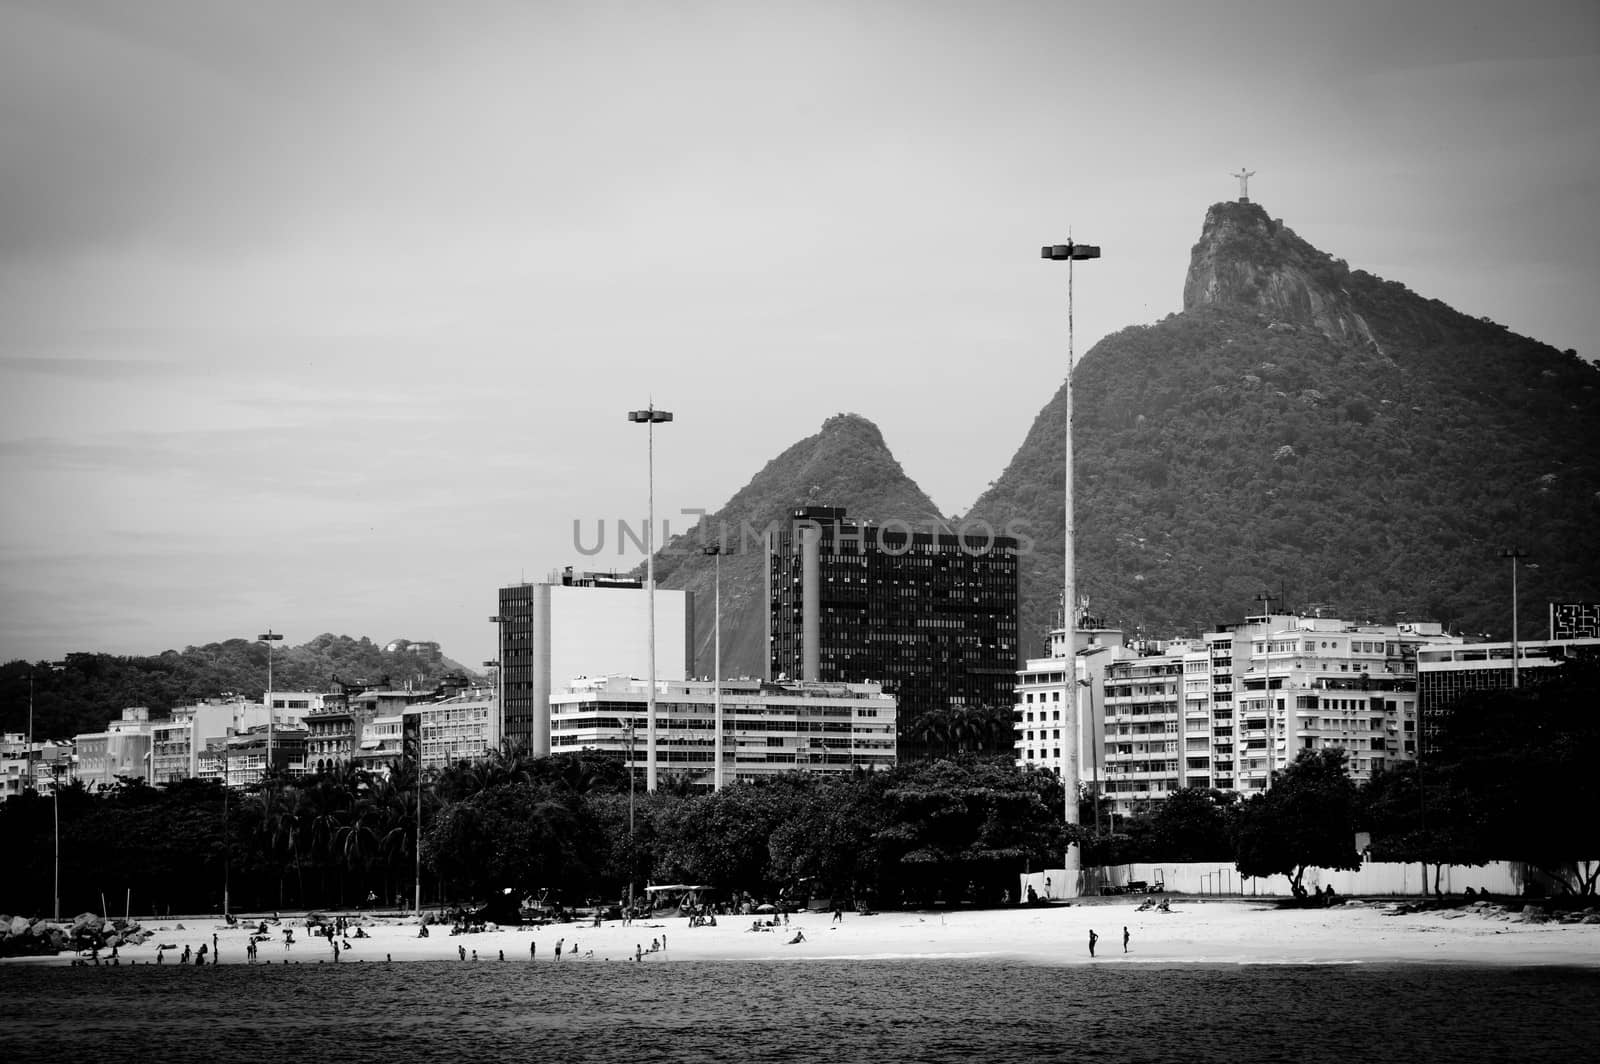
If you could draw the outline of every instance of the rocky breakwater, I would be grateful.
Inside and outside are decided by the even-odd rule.
[[[78,915],[69,923],[0,915],[0,957],[37,956],[55,955],[65,951],[79,952],[111,949],[142,944],[153,934],[134,921],[115,919],[107,921],[98,915],[86,912]]]

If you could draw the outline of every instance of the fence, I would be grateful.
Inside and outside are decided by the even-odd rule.
[[[1169,863],[1120,865],[1083,869],[1076,891],[1069,891],[1066,872],[1059,868],[1021,875],[1018,898],[1025,898],[1030,885],[1041,899],[1051,899],[1125,892],[1132,883],[1173,893],[1229,897],[1283,897],[1291,894],[1287,876],[1243,877],[1231,863]],[[1561,887],[1524,863],[1497,861],[1482,866],[1432,865],[1368,861],[1356,872],[1307,868],[1302,884],[1308,892],[1330,887],[1339,895],[1420,896],[1437,888],[1447,893],[1462,894],[1469,886],[1476,891],[1504,895],[1522,895],[1531,887],[1542,893],[1561,893]]]

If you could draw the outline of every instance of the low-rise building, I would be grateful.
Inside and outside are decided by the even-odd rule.
[[[1419,707],[1425,748],[1431,749],[1437,738],[1438,728],[1456,700],[1470,693],[1536,685],[1556,676],[1569,661],[1600,659],[1600,638],[1582,638],[1428,646],[1417,649],[1416,660]]]
[[[120,778],[149,780],[152,731],[148,707],[125,707],[119,720],[110,722],[106,731],[79,735],[74,739],[77,756],[77,776],[92,790],[104,790],[116,785]]]
[[[422,768],[438,770],[463,761],[472,762],[483,758],[500,746],[500,723],[499,704],[493,688],[468,688],[453,696],[410,706],[404,710],[402,727],[407,742],[420,752]]]
[[[896,762],[897,701],[876,683],[721,680],[723,720],[724,782],[749,781],[784,772],[848,773],[856,768],[887,768]],[[597,749],[614,753],[632,767],[641,769],[647,761],[649,682],[622,676],[578,679],[551,697],[552,753]],[[716,742],[715,713],[717,682],[712,680],[658,681],[656,696],[656,752],[659,771],[687,776],[693,788],[707,790],[713,786]]]

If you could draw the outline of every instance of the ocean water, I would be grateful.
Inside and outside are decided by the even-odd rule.
[[[1320,1060],[1595,1061],[1600,1053],[1600,972],[1593,969],[1385,965],[1084,965],[1045,967],[994,962],[908,961],[529,964],[525,962],[90,967],[0,966],[0,1061],[309,1062],[313,1064],[551,1060],[569,1062],[949,1061],[1295,1061]]]

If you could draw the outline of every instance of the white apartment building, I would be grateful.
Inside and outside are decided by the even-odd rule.
[[[1127,647],[1112,629],[1079,629],[1074,667],[1081,722],[1079,779],[1114,800],[1118,812],[1133,813],[1183,787],[1209,787],[1249,795],[1269,788],[1271,773],[1285,768],[1303,749],[1345,749],[1352,778],[1361,783],[1386,765],[1416,758],[1418,733],[1417,650],[1461,641],[1433,624],[1369,625],[1292,613],[1264,613],[1194,639]],[[1064,638],[1060,630],[1053,634],[1053,657],[1031,660],[1019,674],[1015,718],[1017,763],[1062,771],[1066,746]]]
[[[6,733],[0,741],[0,800],[31,789],[46,794],[51,793],[56,780],[66,783],[75,778],[76,766],[74,744],[53,740],[35,740],[30,749],[26,733]]]
[[[1013,709],[1014,744],[1017,765],[1041,768],[1059,775],[1064,771],[1069,740],[1065,699],[1071,694],[1077,698],[1079,711],[1078,750],[1078,776],[1085,785],[1092,785],[1104,776],[1100,756],[1104,738],[1105,676],[1109,664],[1138,652],[1126,644],[1121,630],[1102,626],[1086,617],[1076,630],[1072,666],[1073,682],[1069,687],[1065,628],[1056,628],[1050,634],[1050,656],[1028,660],[1024,669],[1019,670]]]
[[[267,705],[239,700],[214,699],[188,706],[174,707],[168,718],[150,722],[150,779],[154,784],[190,778],[223,779],[236,771],[225,767],[221,753],[207,753],[208,748],[236,735],[245,735],[259,729],[264,737],[269,718]],[[302,774],[306,769],[303,745],[297,749],[293,742],[297,733],[303,733],[305,715],[322,707],[324,695],[313,692],[273,691],[273,762],[295,774]],[[243,783],[255,782],[266,765],[264,740],[254,775]],[[289,743],[279,750],[278,735],[287,735]]]
[[[491,688],[470,688],[451,697],[410,706],[403,711],[403,732],[418,740],[422,769],[442,769],[461,761],[477,761],[500,746],[500,712],[495,690]]]
[[[856,768],[888,768],[896,762],[897,701],[876,683],[743,680],[722,680],[724,782],[751,781],[768,775],[793,771],[845,774]],[[552,753],[597,749],[617,753],[629,766],[642,770],[648,761],[648,682],[623,676],[578,679],[551,697]],[[658,681],[656,700],[657,763],[660,772],[687,774],[698,789],[712,788],[715,765],[715,680]]]
[[[149,780],[152,731],[148,707],[125,707],[119,720],[110,722],[105,732],[81,734],[75,737],[74,745],[78,758],[77,776],[92,790],[102,790],[114,786],[120,777]]]

